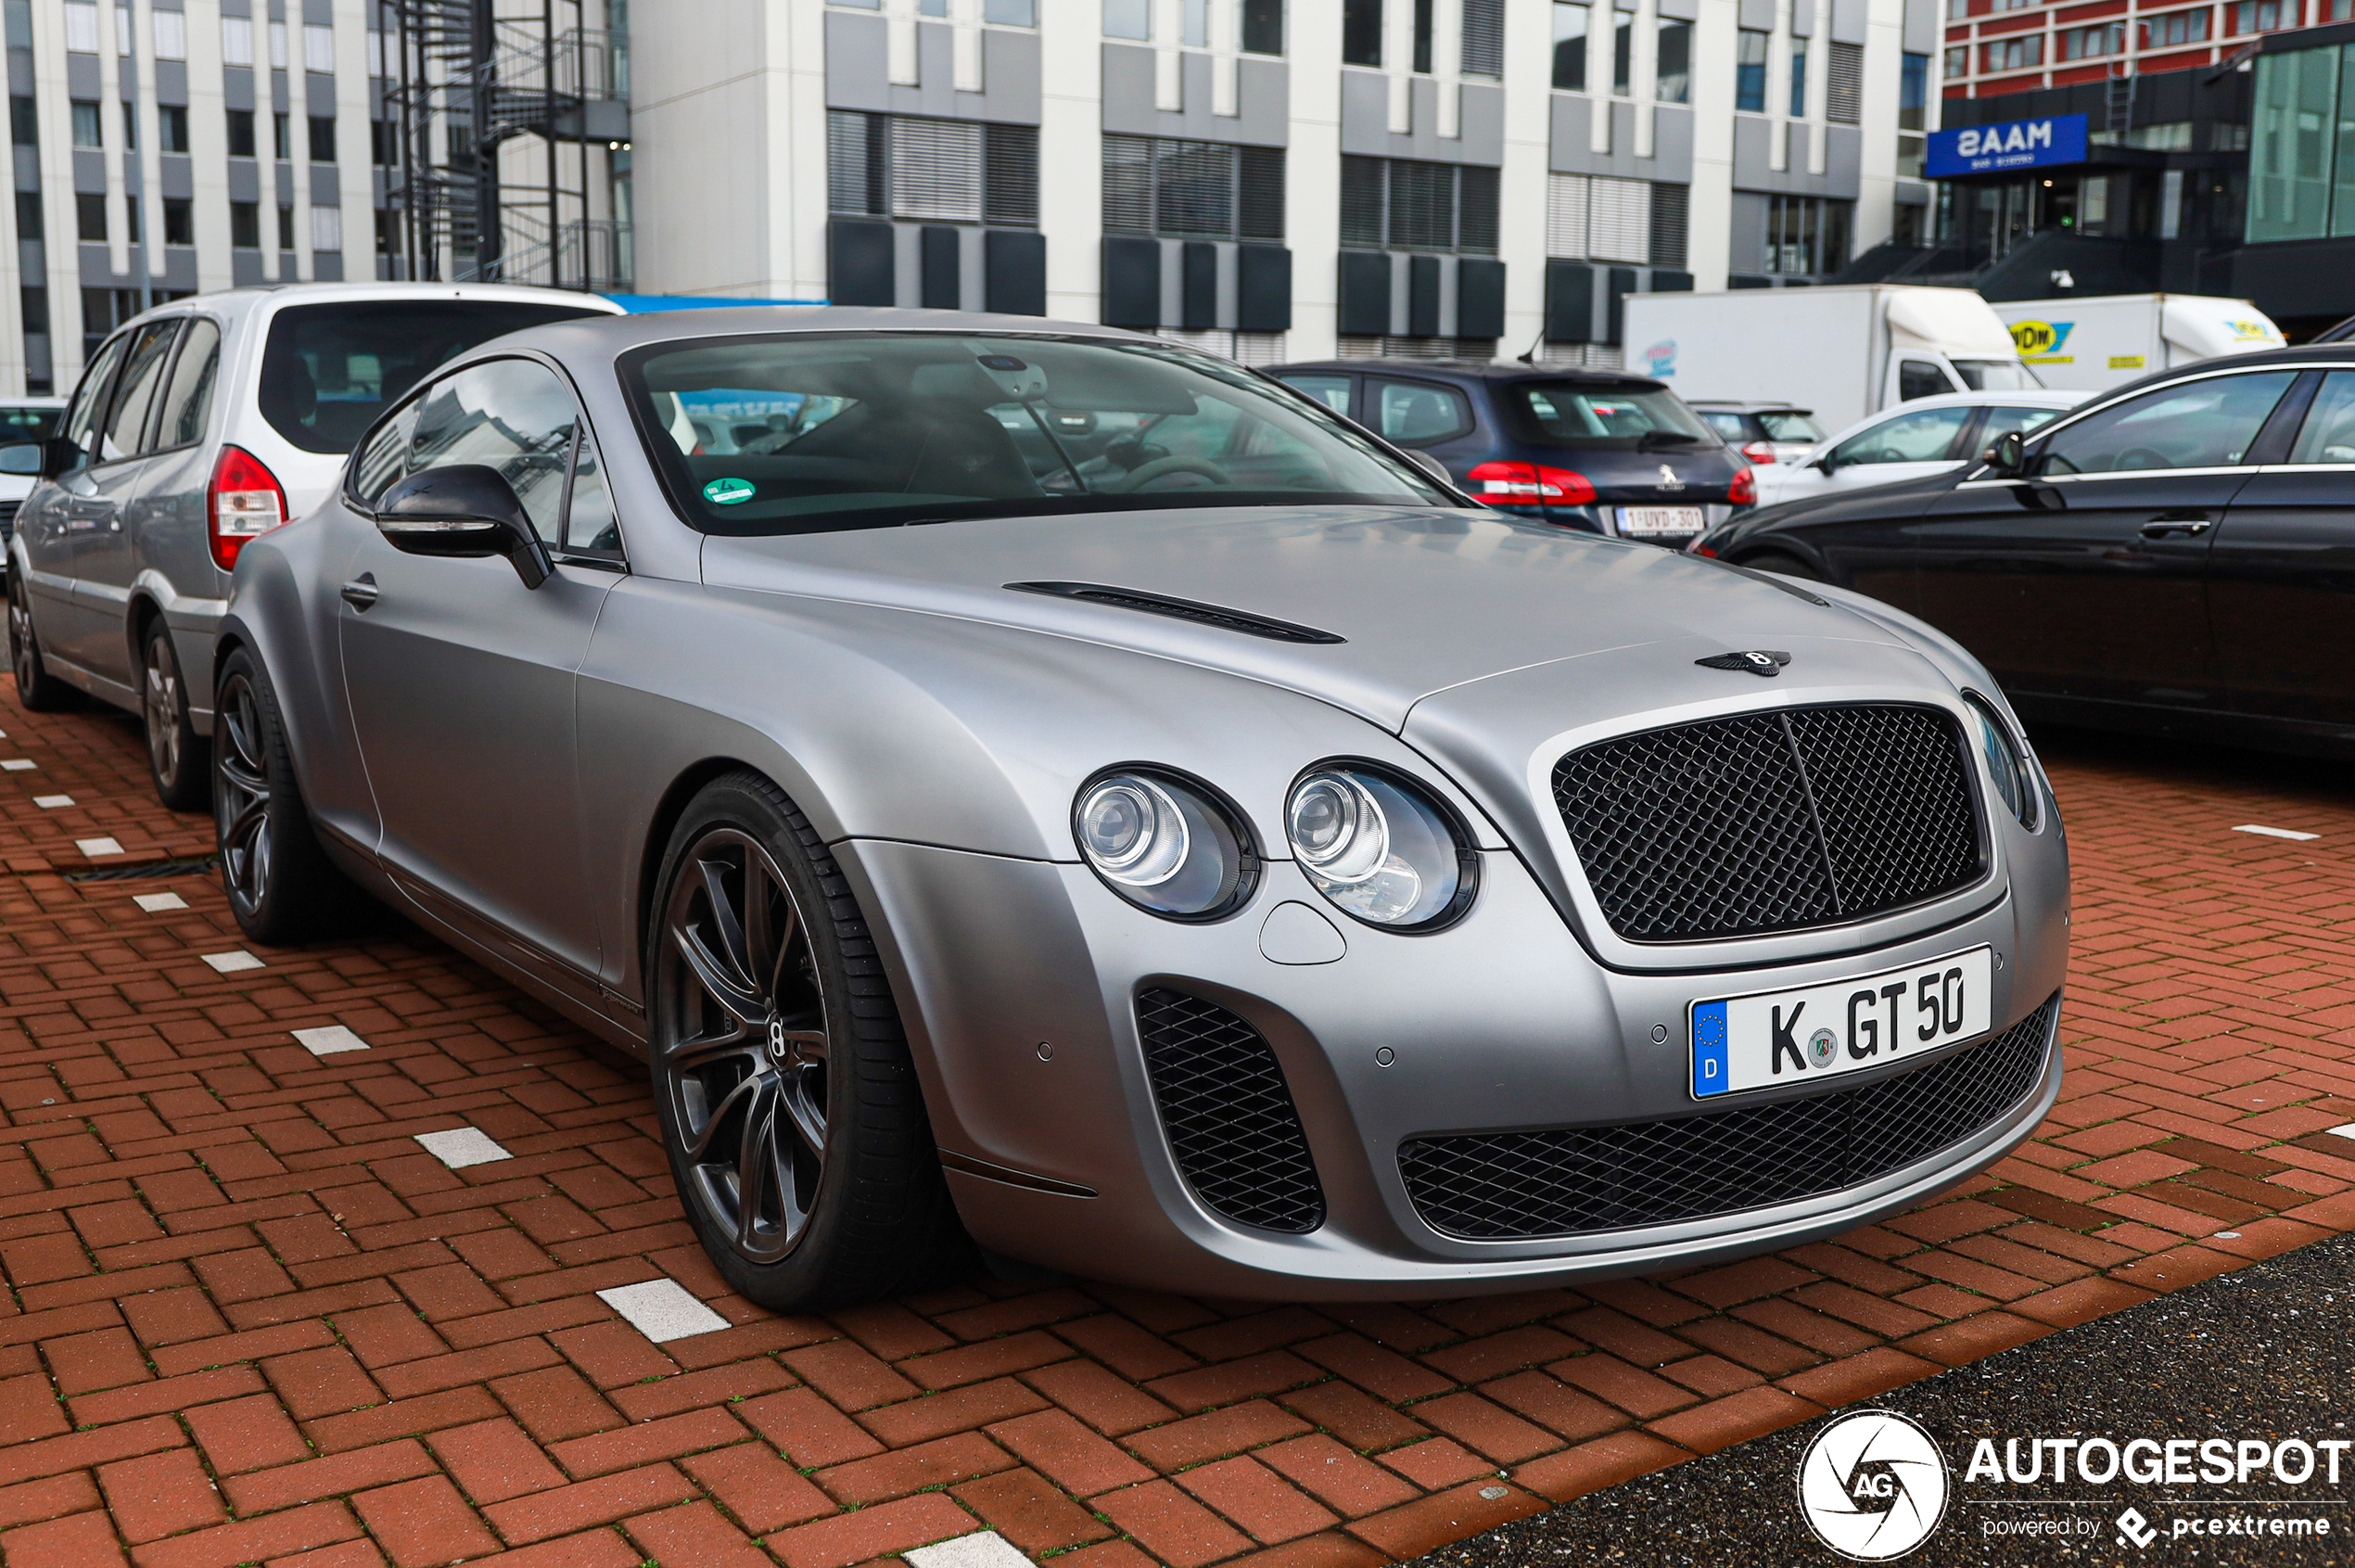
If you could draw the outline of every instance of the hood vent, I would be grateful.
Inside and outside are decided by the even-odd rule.
[[[1347,641],[1337,634],[1236,609],[1113,586],[1064,581],[1029,581],[1004,584],[1008,590],[1075,599],[1180,619],[1267,639],[1297,644],[1337,644]]]

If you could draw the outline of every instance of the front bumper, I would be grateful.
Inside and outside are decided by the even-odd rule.
[[[2059,1055],[2048,1043],[2035,1086],[2010,1109],[1936,1154],[1857,1185],[1809,1198],[1637,1230],[1489,1243],[1445,1235],[1419,1216],[1398,1170],[1398,1146],[1417,1135],[1606,1124],[1701,1113],[1687,1092],[1687,1004],[1713,995],[1819,984],[1988,943],[2003,957],[1992,1011],[1998,1031],[2022,1020],[2060,988],[2066,955],[2066,883],[2022,873],[1961,919],[1861,954],[1730,972],[1633,975],[1598,964],[1513,855],[1485,853],[1480,899],[1458,926],[1420,937],[1379,932],[1330,911],[1290,862],[1273,862],[1250,906],[1215,925],[1178,925],[1133,910],[1077,864],[1022,861],[905,843],[849,840],[835,848],[881,939],[960,1211],[979,1243],[995,1251],[1083,1276],[1190,1293],[1294,1299],[1443,1296],[1639,1273],[1771,1250],[1847,1230],[1918,1203],[1978,1170],[2026,1138],[2058,1094]],[[1135,996],[1152,985],[1185,991],[1239,1013],[1262,1033],[1280,1062],[1324,1190],[1325,1222],[1308,1234],[1283,1235],[1226,1221],[1199,1202],[1180,1173],[1162,1128],[1139,1038]],[[1305,904],[1343,933],[1347,952],[1330,963],[1280,963],[1262,952],[1262,924],[1284,902]],[[1969,1049],[1967,1044],[1885,1071],[1841,1077],[1843,1090]],[[1745,1105],[1807,1096],[1777,1090],[1742,1098]]]

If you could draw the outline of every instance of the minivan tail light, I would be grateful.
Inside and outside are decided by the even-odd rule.
[[[1777,460],[1774,449],[1770,443],[1763,441],[1753,441],[1739,448],[1740,454],[1751,463],[1762,465],[1775,464]]]
[[[1756,479],[1753,470],[1748,466],[1743,466],[1735,475],[1728,487],[1727,498],[1730,504],[1738,506],[1755,504],[1757,498]]]
[[[1523,462],[1490,461],[1472,466],[1466,478],[1475,497],[1490,504],[1577,505],[1592,503],[1598,498],[1596,489],[1586,478],[1573,471]]]
[[[273,474],[259,459],[235,445],[223,445],[208,488],[207,504],[209,545],[215,563],[223,571],[232,570],[245,542],[284,525],[288,519],[285,491]]]

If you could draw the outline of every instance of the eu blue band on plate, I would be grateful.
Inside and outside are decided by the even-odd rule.
[[[1697,1098],[1726,1093],[1729,1082],[1727,1072],[1726,1003],[1721,1001],[1699,1004],[1691,1010],[1692,1094]]]

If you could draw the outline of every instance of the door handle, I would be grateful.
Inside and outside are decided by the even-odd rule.
[[[364,612],[378,601],[379,592],[372,574],[363,573],[360,578],[343,585],[338,595],[357,611]]]
[[[2172,536],[2196,537],[2208,531],[2214,525],[2206,513],[2183,512],[2159,515],[2142,525],[2138,531],[2143,539],[2160,540]]]

